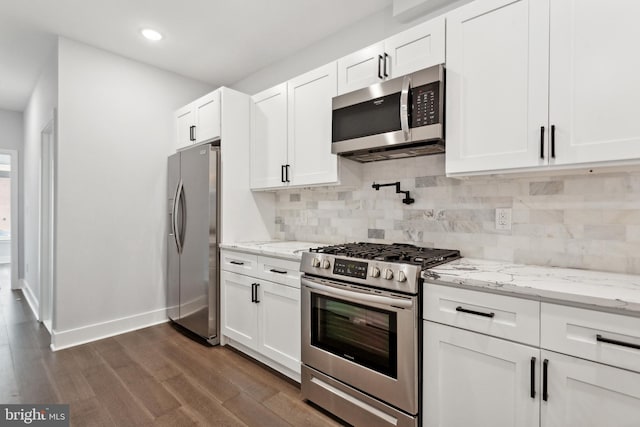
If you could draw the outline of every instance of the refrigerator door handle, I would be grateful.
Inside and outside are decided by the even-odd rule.
[[[181,202],[183,187],[182,181],[180,181],[177,188],[176,193],[174,200],[173,212],[172,216],[173,218],[172,225],[174,232],[174,236],[178,252],[178,253],[182,253],[181,225],[178,224],[178,208],[181,207]]]

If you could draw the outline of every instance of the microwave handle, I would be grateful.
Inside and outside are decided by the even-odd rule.
[[[409,93],[411,81],[410,76],[405,76],[403,80],[400,99],[400,115],[401,129],[403,133],[405,141],[409,140],[409,134],[410,130],[409,125],[409,107],[408,103],[409,97]]]

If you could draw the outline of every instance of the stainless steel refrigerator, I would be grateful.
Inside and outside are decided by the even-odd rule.
[[[219,241],[220,161],[220,147],[212,144],[205,144],[186,149],[168,157],[168,215],[169,223],[167,241],[168,316],[172,321],[203,338],[211,344],[219,344],[219,262],[218,245]]]

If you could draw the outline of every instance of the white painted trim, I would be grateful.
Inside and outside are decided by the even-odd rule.
[[[102,339],[163,323],[168,321],[166,308],[160,309],[99,323],[89,325],[63,331],[59,331],[54,329],[51,335],[51,350],[55,351]]]
[[[34,296],[33,292],[28,283],[25,279],[20,279],[20,284],[21,284],[20,288],[23,292],[23,294],[35,317],[39,320],[39,308],[38,299]]]
[[[19,256],[18,243],[20,236],[18,235],[19,231],[19,220],[20,222],[18,207],[19,209],[19,178],[20,174],[19,165],[19,155],[17,150],[4,149],[0,149],[0,154],[7,154],[11,156],[11,170],[10,174],[11,180],[11,234],[12,238],[11,245],[11,289],[21,289],[21,282],[18,277],[19,269]]]

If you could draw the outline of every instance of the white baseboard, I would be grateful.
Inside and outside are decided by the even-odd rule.
[[[51,350],[55,351],[102,339],[128,332],[163,323],[168,321],[166,308],[162,308],[157,310],[94,324],[72,329],[60,331],[54,329],[51,335]]]
[[[38,298],[34,294],[27,281],[23,278],[24,279],[20,279],[20,289],[22,289],[25,298],[33,313],[36,319],[39,320],[39,305]]]

